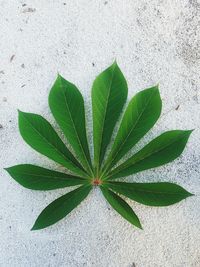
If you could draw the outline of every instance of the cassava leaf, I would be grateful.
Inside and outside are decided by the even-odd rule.
[[[69,169],[71,171],[79,175],[86,175],[78,161],[74,157],[70,151],[67,148],[53,128],[48,121],[41,116],[36,114],[31,113],[27,113],[19,111],[19,127],[21,135],[26,142],[28,144],[34,149],[40,153],[55,161]]]
[[[93,130],[94,152],[94,164],[97,171],[97,176],[107,147],[110,141],[113,130],[121,112],[126,100],[127,96],[127,84],[125,79],[116,62],[114,64],[100,74],[95,80],[93,84],[92,91],[92,97],[93,119]]]
[[[180,186],[176,184],[166,182],[150,183],[136,183],[114,182],[109,182],[108,187],[116,192],[125,196],[137,202],[150,206],[166,206],[171,205],[180,201],[190,196],[192,196],[193,195]]]
[[[89,193],[92,187],[88,185],[84,185],[62,196],[54,201],[45,208],[38,217],[33,227],[32,226],[32,230],[37,230],[45,228],[57,222],[63,218],[68,214],[75,208],[86,198]]]
[[[142,229],[139,219],[133,210],[120,195],[124,196],[143,204],[151,206],[168,206],[180,201],[192,195],[181,187],[175,184],[165,182],[153,183],[132,183],[116,182],[112,180],[133,174],[145,170],[160,166],[174,160],[182,153],[190,135],[191,131],[185,131],[177,130],[165,132],[153,140],[132,156],[126,160],[122,159],[131,148],[153,127],[160,115],[162,103],[157,86],[144,90],[135,95],[128,105],[123,116],[112,147],[107,152],[114,129],[122,111],[127,98],[127,83],[116,62],[98,76],[93,83],[92,92],[93,130],[94,159],[91,160],[88,144],[86,128],[84,102],[83,98],[77,87],[59,75],[56,80],[49,94],[49,105],[54,117],[72,148],[72,152],[67,148],[49,122],[41,116],[31,113],[19,112],[19,127],[22,137],[32,148],[65,167],[74,174],[63,173],[28,164],[17,165],[6,169],[11,176],[24,187],[36,190],[49,190],[71,186],[80,185],[78,188],[55,200],[42,211],[31,230],[42,229],[51,225],[62,219],[86,198],[93,186],[99,186],[104,196],[113,208],[123,217],[132,224]]]
[[[50,92],[49,97],[49,105],[52,113],[56,120],[75,152],[78,158],[84,167],[90,174],[92,173],[91,166],[91,162],[86,133],[85,117],[84,102],[83,98],[77,87],[59,75],[58,76]]]
[[[37,190],[50,190],[60,188],[77,185],[87,183],[87,180],[82,178],[63,173],[51,170],[37,166],[29,164],[21,164],[23,165],[18,165],[7,168],[6,167],[6,171],[10,174],[13,179],[23,186],[30,189]]]
[[[183,151],[185,147],[189,137],[192,131],[175,130],[169,131],[162,134],[153,140],[142,149],[126,161],[112,171],[109,175],[109,179],[113,179],[122,177],[126,176],[145,170],[163,165],[172,161],[178,157]]]
[[[101,186],[101,189],[104,196],[111,206],[124,218],[129,222],[135,226],[141,229],[142,229],[139,219],[135,213],[132,209],[123,199],[113,192],[104,186]]]
[[[106,161],[105,165],[105,169],[113,167],[117,161],[119,161],[139,140],[151,129],[158,119],[160,115],[161,111],[162,104],[157,86],[144,90],[138,93],[133,97],[128,106],[122,119],[120,126],[110,153]]]

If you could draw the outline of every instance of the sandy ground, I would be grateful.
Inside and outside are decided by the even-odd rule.
[[[200,2],[196,0],[169,1],[117,0],[98,1],[94,0],[29,0],[0,0],[0,178],[0,267],[30,267],[51,266],[80,267],[84,266],[109,267],[200,267],[200,262],[200,105]],[[52,84],[58,72],[79,87],[86,101],[89,135],[91,140],[91,130],[90,89],[95,76],[114,61],[116,59],[129,82],[129,98],[138,91],[155,84],[159,83],[163,104],[162,116],[157,124],[143,141],[141,145],[165,130],[172,129],[195,129],[182,156],[173,163],[157,169],[144,172],[128,179],[132,181],[170,181],[178,183],[197,195],[169,208],[150,208],[128,201],[141,219],[144,230],[138,230],[125,221],[106,203],[98,189],[94,190],[82,204],[66,218],[59,223],[45,230],[34,232],[29,231],[34,221],[43,208],[53,200],[64,193],[66,189],[49,192],[36,192],[22,188],[10,178],[3,168],[21,163],[33,163],[41,166],[58,169],[57,165],[30,149],[23,141],[19,134],[17,122],[17,109],[42,114],[57,127],[48,107],[47,97]]]

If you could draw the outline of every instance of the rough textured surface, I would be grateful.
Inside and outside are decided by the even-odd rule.
[[[100,1],[94,0],[42,0],[12,1],[0,0],[0,208],[0,266],[24,267],[51,266],[80,267],[84,266],[107,267],[200,267],[200,131],[199,127],[200,123],[200,38],[200,2],[196,0],[169,1],[117,0]],[[144,232],[134,228],[113,211],[105,201],[98,189],[94,190],[83,204],[68,217],[49,229],[31,233],[30,228],[43,207],[67,190],[59,190],[52,192],[35,192],[24,189],[14,182],[2,168],[25,162],[58,169],[57,165],[30,149],[23,141],[18,132],[17,119],[17,109],[38,113],[43,115],[56,125],[48,108],[47,97],[51,86],[58,72],[78,85],[86,101],[87,109],[90,104],[90,90],[93,78],[116,58],[128,81],[130,97],[139,90],[159,82],[162,98],[164,103],[162,116],[157,125],[145,138],[145,142],[165,130],[178,128],[183,129],[195,129],[184,153],[179,160],[164,167],[142,173],[130,178],[130,180],[156,181],[161,180],[176,182],[197,195],[177,205],[167,208],[149,208],[129,201],[142,221]],[[91,134],[91,112],[88,108],[89,129]]]

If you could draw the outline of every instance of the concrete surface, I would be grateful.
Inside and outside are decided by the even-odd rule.
[[[0,172],[0,267],[8,267],[33,267],[59,266],[74,267],[91,266],[102,267],[200,267],[200,128],[200,37],[200,2],[196,0],[161,0],[157,1],[137,0],[109,0],[105,1],[89,0],[22,0],[0,0]],[[98,73],[112,63],[116,58],[128,81],[130,97],[143,88],[159,83],[164,106],[162,116],[155,128],[148,134],[143,143],[167,129],[195,129],[183,155],[173,163],[158,169],[144,172],[128,179],[134,181],[158,181],[162,180],[176,182],[197,195],[169,208],[149,208],[129,201],[141,220],[145,231],[135,229],[111,209],[97,189],[93,191],[84,203],[69,216],[54,226],[42,231],[32,232],[30,230],[36,217],[45,206],[66,191],[65,189],[51,192],[37,192],[24,189],[14,182],[2,168],[21,163],[34,163],[46,167],[58,169],[57,165],[30,149],[23,141],[18,132],[17,119],[17,109],[41,114],[55,124],[47,103],[47,96],[58,71],[67,79],[77,84],[85,98],[88,112],[88,126],[91,138],[90,92],[92,81]]]

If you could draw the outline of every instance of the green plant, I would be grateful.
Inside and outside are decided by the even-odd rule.
[[[115,179],[120,178],[163,165],[176,159],[182,152],[192,131],[175,130],[165,132],[156,138],[128,159],[123,159],[126,154],[153,126],[160,116],[162,103],[157,86],[141,91],[133,97],[126,108],[112,146],[109,148],[114,129],[127,99],[127,83],[116,62],[95,78],[92,89],[93,132],[94,162],[91,161],[86,132],[84,102],[83,98],[76,86],[58,75],[49,95],[49,105],[52,113],[71,147],[72,152],[67,148],[48,121],[39,115],[19,111],[19,128],[22,137],[32,148],[70,170],[70,174],[54,171],[28,164],[17,165],[6,169],[11,176],[20,184],[27,188],[37,190],[50,190],[77,185],[81,185],[76,189],[55,200],[41,212],[32,229],[42,229],[55,223],[67,215],[82,201],[86,198],[93,186],[99,186],[105,198],[119,214],[135,226],[142,228],[139,219],[130,206],[118,195],[122,195],[140,203],[151,206],[168,206],[184,199],[192,194],[176,184],[166,182],[150,183],[131,183],[115,181]]]

